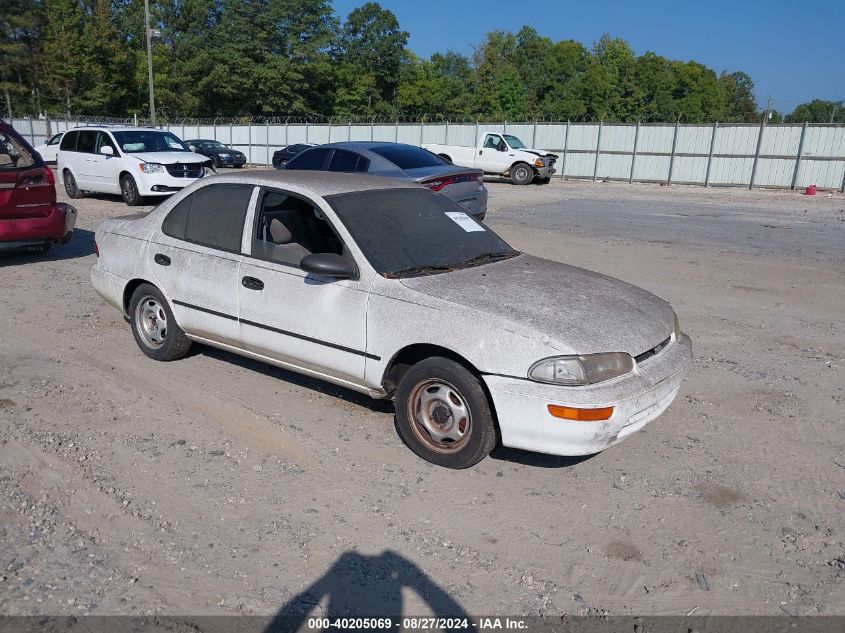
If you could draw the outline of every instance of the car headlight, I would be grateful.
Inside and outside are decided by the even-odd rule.
[[[563,356],[547,358],[537,362],[528,370],[528,377],[532,380],[545,383],[567,385],[583,385],[592,384],[611,379],[625,374],[633,370],[634,364],[633,358],[629,354],[622,352],[612,352],[584,355]]]
[[[534,162],[534,166],[539,167],[544,167],[545,165],[544,159],[540,158],[536,158]]]
[[[230,157],[230,154],[228,153],[222,153],[218,155],[220,156],[220,157],[225,159]]]
[[[163,164],[153,163],[140,163],[139,166],[141,172],[149,174],[158,173],[164,173],[166,170]]]

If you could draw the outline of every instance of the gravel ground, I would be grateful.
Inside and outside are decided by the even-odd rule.
[[[845,371],[845,196],[807,198],[795,193],[556,181],[547,186],[518,187],[491,182],[489,224],[519,249],[620,277],[669,298],[694,342],[697,359],[678,398],[666,414],[626,442],[590,459],[565,459],[501,449],[472,469],[454,473],[417,460],[399,441],[390,405],[202,346],[181,362],[159,365],[140,354],[122,317],[95,295],[88,280],[95,226],[104,218],[128,212],[116,198],[101,196],[75,201],[80,217],[73,241],[44,255],[3,256],[0,264],[0,614],[273,614],[281,609],[380,613],[563,614],[845,614],[845,553],[842,516],[845,509],[845,435],[842,431]]]

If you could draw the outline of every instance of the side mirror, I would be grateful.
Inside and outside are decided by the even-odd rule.
[[[306,272],[321,276],[339,279],[348,279],[356,276],[357,271],[353,263],[348,259],[340,255],[332,253],[314,253],[303,258],[300,263],[300,267]]]
[[[114,151],[112,147],[105,145],[107,146],[102,146],[99,151],[101,155],[110,156],[114,155]]]
[[[196,152],[196,147],[193,145],[189,145],[189,149],[193,152]]]

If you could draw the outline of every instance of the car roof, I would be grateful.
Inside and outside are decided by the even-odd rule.
[[[423,149],[416,145],[405,143],[401,143],[386,141],[341,141],[318,146],[320,147],[357,148],[367,150],[374,148],[385,146],[409,147],[416,149]]]
[[[90,125],[82,125],[66,131],[87,130],[98,130],[100,131],[105,130],[113,132],[136,131],[145,131],[168,132],[170,131],[151,127],[116,126],[106,125],[99,125],[94,124]]]
[[[323,197],[340,194],[379,189],[416,189],[420,186],[409,180],[349,173],[323,171],[262,169],[215,175],[202,180],[208,182],[234,182],[272,187],[296,186],[309,190],[316,195]]]

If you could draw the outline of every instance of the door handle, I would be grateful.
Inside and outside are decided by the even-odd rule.
[[[479,150],[479,155],[482,155],[483,154],[483,150]]]
[[[242,284],[245,288],[255,290],[262,290],[264,287],[264,282],[256,278],[249,276],[244,276],[242,279]]]
[[[154,257],[154,261],[158,264],[164,266],[169,266],[171,263],[171,259],[167,256],[160,253],[156,253]]]

